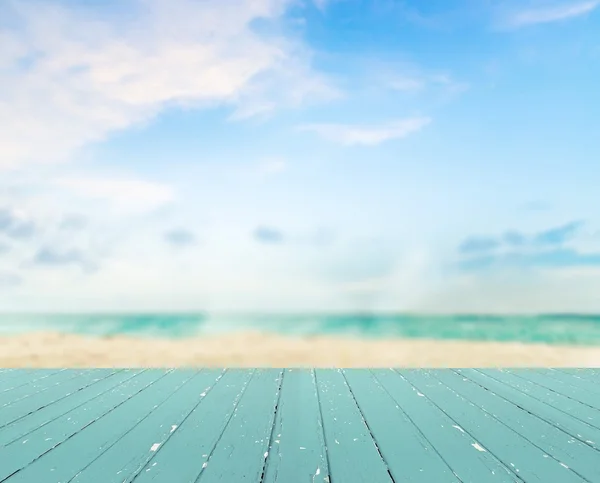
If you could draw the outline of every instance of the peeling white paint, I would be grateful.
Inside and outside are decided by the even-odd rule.
[[[423,394],[419,392],[417,392],[417,395],[420,397],[424,397],[424,394]]]
[[[206,463],[203,463],[202,467],[203,469],[207,467],[208,463],[209,462],[204,462]]]
[[[150,451],[155,452],[159,448],[161,444],[159,443],[155,443],[155,445],[154,443],[150,449]]]
[[[177,425],[173,425],[172,424],[170,433],[172,433],[176,430],[178,426]]]
[[[457,425],[453,425],[453,427],[460,431],[460,432],[465,433],[465,432],[461,427]]]
[[[565,468],[568,469],[570,468],[565,464],[561,462],[559,464]]]
[[[263,456],[264,456],[265,460],[267,458],[269,453],[267,452],[269,451],[265,452]]]
[[[300,450],[304,450],[307,448],[303,447],[299,447]]]
[[[486,452],[486,450],[482,447],[476,442],[477,443],[472,443],[472,446],[477,450],[481,452]]]

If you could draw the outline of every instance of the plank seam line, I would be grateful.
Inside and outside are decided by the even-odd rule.
[[[208,464],[218,445],[221,440],[226,429],[233,418],[242,399],[248,387],[256,372],[256,369],[253,369],[250,376],[242,388],[242,389],[234,401],[234,405],[229,416],[226,421],[222,428],[219,436],[208,454],[208,456],[205,461],[205,464]],[[204,467],[201,467],[200,471],[194,480],[194,483],[198,483],[203,475]]]
[[[32,460],[25,466],[18,469],[0,481],[2,483],[6,481],[13,476],[28,466],[34,463],[52,451],[52,450],[61,445],[90,426],[98,421],[105,416],[109,414],[128,401],[164,377],[169,373],[173,371],[171,370],[160,377],[145,386],[130,397],[113,407],[105,413],[85,425],[77,431],[58,443],[47,450],[43,452]]]
[[[38,396],[39,394],[68,382],[72,381],[77,378],[83,376],[87,372],[93,372],[91,371],[83,371],[85,372],[80,372],[73,375],[64,381],[59,381],[54,383],[39,390],[25,395],[2,405],[0,409],[8,407],[25,399],[32,397]],[[31,381],[32,383],[37,381]]]
[[[422,391],[420,390],[400,373],[397,369],[393,369],[396,373],[412,387],[416,390],[422,393],[424,398],[427,400],[439,410],[446,415],[446,417],[462,428],[464,432],[470,436],[473,440],[479,443],[478,439],[472,433],[466,429],[455,419],[451,416],[440,406]],[[508,465],[493,452],[488,448],[484,445],[482,445],[492,457],[496,460],[517,479],[524,483],[526,482]]]
[[[173,431],[169,433],[167,437],[161,444],[156,451],[152,454],[150,458],[140,465],[137,470],[134,471],[132,475],[128,476],[123,482],[129,481],[129,483],[133,482],[151,462],[163,448],[176,431],[180,429],[193,412],[197,409],[204,400],[203,396],[185,416]],[[217,378],[211,386],[206,391],[205,398],[211,390],[212,391],[217,384],[221,379],[227,370],[228,369],[224,369]],[[201,372],[199,370],[198,374]]]
[[[187,379],[157,406],[152,408],[143,418],[138,421],[125,432],[120,435],[114,442],[105,448],[90,462],[75,475],[66,482],[69,483],[71,482],[76,478],[111,448],[113,447],[127,435],[149,417],[187,384],[193,379],[202,373],[202,370],[200,370]],[[153,452],[149,460],[142,463],[141,468],[134,470],[134,473],[139,470],[144,468],[148,463],[164,445],[172,435],[171,432],[155,452]],[[195,405],[190,412],[202,401],[202,399]],[[212,389],[218,380],[218,378],[210,388]],[[131,476],[130,475],[123,483],[128,480]]]
[[[570,374],[567,374],[557,371],[550,367],[549,370],[544,370],[543,375],[544,375],[558,382],[558,383],[565,384],[579,390],[582,390],[596,397],[600,397],[600,393],[595,387],[590,388],[582,386],[575,381],[570,379],[570,377],[574,377]],[[590,384],[594,384],[593,382],[586,379],[578,378],[584,382]],[[570,376],[567,380],[560,378],[559,374]],[[538,370],[533,370],[537,373],[542,373]],[[558,373],[553,375],[553,372]]]
[[[586,406],[596,411],[600,411],[600,408],[591,405],[586,402],[554,389],[547,386],[541,383],[523,377],[517,373],[511,372],[508,373],[516,377],[544,388],[562,396],[577,402]]]
[[[271,451],[273,444],[274,439],[275,429],[277,414],[281,398],[282,389],[283,385],[283,381],[285,373],[285,369],[282,369],[279,383],[278,387],[277,396],[276,402],[274,407],[272,424],[267,448],[268,453],[267,457],[271,455]],[[268,458],[264,458],[262,466],[261,477],[260,475],[259,483],[263,483],[264,481],[267,465]]]
[[[11,441],[5,445],[11,444],[34,431],[41,428],[85,404],[103,395],[118,386],[114,386],[108,388],[100,393],[84,401],[78,405],[52,418],[33,429],[25,433],[23,433],[17,438]],[[5,425],[0,427],[0,429],[15,423],[39,411],[73,395],[80,391],[92,386],[95,384],[107,379],[117,373],[108,374],[108,376],[98,381],[95,381],[86,386],[80,388],[73,392],[53,401],[11,421]],[[145,369],[120,382],[121,384],[128,381],[138,375],[146,371]]]
[[[590,372],[583,373],[576,373],[568,372],[563,368],[557,367],[549,368],[550,370],[562,373],[563,374],[569,375],[575,378],[583,380],[587,382],[593,382],[600,383],[600,377],[594,373]]]
[[[422,431],[409,414],[404,410],[400,404],[388,390],[379,379],[376,374],[373,370],[369,369],[375,382],[398,407],[397,409],[408,419],[413,426],[424,439],[431,447],[434,451],[446,465],[458,480],[462,483],[464,481],[456,474],[451,466],[448,462],[440,452],[426,435]]]
[[[480,370],[474,369],[477,372],[496,381],[501,384],[505,385],[518,391],[529,396],[534,399],[541,402],[546,405],[571,417],[576,420],[580,421],[593,428],[600,431],[600,427],[590,423],[570,413],[555,406],[550,403],[543,400],[510,384]],[[572,400],[580,404],[585,405],[585,404],[581,402],[571,398],[567,396],[540,385],[532,381],[525,380],[525,381],[543,388],[543,389],[552,391],[559,396]],[[597,409],[592,407],[588,406],[590,409],[598,411]],[[516,374],[508,373],[510,374],[516,377]]]
[[[375,447],[379,455],[381,460],[385,466],[388,474],[392,482],[397,483],[391,471],[389,466],[382,453],[378,443],[373,432],[370,427],[360,406],[348,381],[344,370],[340,368],[340,373],[341,373],[345,383],[360,415],[363,423],[367,429],[369,433]]]
[[[12,386],[2,390],[0,393],[4,393],[21,387],[27,385],[37,382],[65,371],[66,369],[64,368],[59,370],[58,370],[49,374],[44,375],[40,377],[35,378],[35,374],[33,379],[27,381],[22,383],[15,386]]]
[[[572,434],[557,423],[553,423],[541,416],[523,407],[517,403],[493,391],[485,386],[481,383],[462,373],[457,372],[453,370],[457,375],[468,379],[474,384],[504,400],[510,404],[538,419],[558,430],[588,446],[594,450],[599,452],[599,449],[587,443],[585,438],[580,437],[576,434]],[[515,389],[518,392],[527,398],[532,396],[530,396]],[[596,429],[592,426],[589,427]]]
[[[434,375],[433,376],[434,378],[439,381],[445,386],[452,392],[462,399],[470,402],[477,407],[482,411],[492,418],[497,421],[501,424],[544,453],[549,455],[549,457],[553,459],[559,463],[563,463],[559,459],[554,456],[548,451],[539,446],[524,435],[519,432],[515,429],[508,425],[481,406],[471,401],[456,391]],[[593,483],[582,475],[576,471],[570,466],[567,471],[571,471],[581,478],[586,482]]]
[[[333,483],[329,454],[328,449],[327,438],[325,432],[322,406],[319,389],[318,388],[317,373],[315,369],[311,369],[317,402],[318,409],[320,418],[319,423],[321,430],[321,434],[323,442],[323,448],[325,459],[327,466],[327,475],[329,478],[329,483]]]

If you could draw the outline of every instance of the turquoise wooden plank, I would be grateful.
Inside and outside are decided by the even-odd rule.
[[[385,390],[425,436],[429,444],[428,448],[438,453],[460,481],[477,483],[485,481],[502,482],[509,482],[520,481],[516,473],[503,463],[491,453],[486,451],[478,451],[474,445],[478,444],[477,440],[432,402],[415,389],[404,377],[405,371],[398,372],[391,370],[373,370],[375,376]],[[445,481],[440,479],[431,479],[428,481]],[[396,433],[396,439],[400,433]]]
[[[587,378],[591,379],[600,383],[600,369],[584,368],[554,368],[552,369],[566,373],[575,375],[579,377]]]
[[[165,371],[146,371],[118,386],[89,405],[84,405],[29,433],[24,440],[16,434],[12,435],[12,428],[8,427],[4,429],[10,436],[15,436],[8,444],[4,445],[0,453],[0,482],[21,470],[38,458],[62,443],[122,404],[138,393],[149,387],[165,375]]]
[[[225,370],[213,369],[198,373],[138,424],[134,426],[124,435],[81,470],[69,483],[83,483],[93,481],[100,481],[104,483],[130,481],[143,470],[146,465],[153,457],[158,449],[163,447],[169,442],[175,431],[185,423],[202,402],[205,397],[212,391],[223,376]]]
[[[530,395],[476,370],[470,369],[459,369],[456,373],[477,383],[501,397],[505,398],[518,406],[542,419],[548,423],[564,430],[572,437],[577,439],[587,444],[596,449],[600,449],[600,429],[594,427],[566,412],[562,411],[551,405],[546,403],[543,399],[543,393],[541,398],[535,398]]]
[[[581,477],[590,481],[600,481],[600,454],[597,450],[560,428],[547,422],[542,419],[492,392],[486,388],[451,371],[443,370],[427,371],[449,388],[482,410],[526,439],[562,464],[566,465]]]
[[[587,391],[593,393],[598,399],[600,402],[600,379],[593,377],[581,377],[577,375],[566,373],[562,371],[558,371],[553,369],[545,369],[535,371],[562,382],[570,386],[575,387],[579,390]]]
[[[544,373],[532,370],[523,370],[511,369],[508,372],[526,380],[535,382],[540,385],[565,396],[595,409],[600,410],[600,395],[584,389],[583,384],[580,386],[569,384],[551,377]]]
[[[261,481],[270,447],[274,441],[273,434],[275,415],[279,398],[283,375],[283,370],[277,369],[258,369],[254,375],[214,449],[209,453],[206,461],[202,466],[198,479],[201,483],[224,482]]]
[[[57,373],[65,371],[65,369],[43,369],[35,370],[17,370],[6,373],[0,374],[0,391],[10,391],[22,386],[26,386],[34,381],[38,381]]]
[[[128,474],[121,472],[122,479],[114,480],[114,473],[109,473],[103,481],[107,483],[136,482],[134,483],[162,482],[169,483],[174,481],[173,475],[177,475],[178,481],[185,482],[195,482],[199,477],[203,464],[207,462],[209,454],[214,450],[223,432],[233,416],[248,385],[254,374],[254,370],[228,370],[216,386],[205,395],[200,403],[192,412],[183,424],[176,428],[167,444],[160,446],[140,471]],[[114,466],[108,468],[114,472]]]
[[[362,369],[351,369],[343,371],[352,394],[370,431],[375,435],[377,445],[392,475],[396,481],[426,482],[461,482],[438,451],[375,378],[370,371]]]
[[[103,464],[114,465],[111,459],[129,451],[132,444],[140,443],[140,437],[147,445],[132,462],[130,453],[126,466],[113,473],[119,482],[124,478],[116,474],[129,466],[128,471],[139,469],[153,452],[168,440],[169,436],[181,423],[201,399],[200,394],[209,390],[219,378],[223,370],[211,370],[200,372],[196,370],[181,370],[172,372],[106,415],[96,424],[89,426],[52,450],[52,454],[38,459],[11,479],[13,483],[36,481],[41,481],[44,476],[50,474],[58,481],[106,481],[107,467]],[[99,480],[95,480],[94,472],[97,476],[100,470]]]
[[[477,371],[487,376],[512,387],[569,415],[574,418],[578,419],[585,423],[600,429],[600,411],[585,404],[554,391],[532,381],[527,380],[517,376],[503,369],[494,370],[482,369],[477,369]]]
[[[23,438],[32,431],[44,426],[75,408],[90,401],[143,371],[139,370],[117,370],[107,369],[94,371],[94,378],[85,382],[80,379],[71,382],[76,383],[77,387],[68,386],[56,387],[43,393],[41,398],[30,398],[20,401],[19,404],[8,406],[2,410],[1,417],[4,422],[0,427],[0,445],[5,445],[14,439]]]
[[[11,390],[7,390],[0,393],[0,409],[29,397],[38,396],[43,392],[55,386],[63,384],[80,376],[84,376],[92,371],[88,370],[64,370],[50,375],[41,379],[34,380],[27,384],[24,384]]]
[[[329,470],[332,475],[332,482],[339,482],[389,483],[394,481],[369,429],[365,423],[358,407],[351,393],[341,370],[316,370],[316,378],[322,415],[326,446],[328,454]]]
[[[513,430],[443,384],[425,371],[403,371],[402,375],[422,394],[429,399],[453,419],[457,425],[461,427],[475,438],[474,451],[487,451],[492,453],[508,467],[512,468],[519,477],[528,483],[558,481],[562,483],[586,481],[560,462],[548,455],[541,449],[517,433]]]
[[[269,450],[264,477],[261,483],[285,483],[297,481],[304,481],[311,482],[319,468],[323,481],[330,477],[328,466],[314,370],[302,369],[286,369],[283,381],[280,399],[276,416],[273,443]]]

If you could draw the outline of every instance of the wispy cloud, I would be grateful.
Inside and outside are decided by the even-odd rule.
[[[495,267],[518,267],[522,268],[543,267],[552,268],[591,265],[600,265],[600,253],[591,252],[585,253],[569,248],[568,243],[574,239],[583,225],[582,221],[577,220],[529,235],[513,230],[496,237],[468,237],[459,245],[458,250],[460,254],[465,256],[459,263],[460,267],[466,270],[484,269]]]
[[[46,246],[39,249],[34,256],[32,262],[34,266],[50,267],[77,266],[87,271],[93,271],[97,266],[88,259],[80,250],[72,249],[62,249],[50,246]]]
[[[0,271],[0,288],[8,288],[16,286],[22,283],[22,278],[18,275],[12,272],[8,272]]]
[[[180,247],[192,245],[196,244],[196,235],[191,231],[184,228],[169,230],[164,236],[165,240],[170,244],[174,246]]]
[[[230,106],[242,118],[279,107],[294,106],[331,96],[337,92],[328,79],[311,68],[311,51],[297,40],[275,35],[272,28],[268,36],[251,27],[257,21],[275,25],[282,19],[290,3],[286,0],[230,0],[225,8],[220,0],[195,1],[191,0],[133,0],[122,6],[137,15],[123,14],[121,8],[111,10],[99,3],[89,7],[78,6],[73,2],[51,2],[33,0],[29,2],[1,2],[0,17],[11,19],[0,26],[3,47],[0,57],[0,169],[21,166],[25,163],[46,163],[65,160],[77,149],[89,143],[103,140],[112,133],[149,120],[168,106],[209,107],[218,104]]]
[[[0,233],[3,233],[9,237],[17,239],[30,238],[35,234],[36,228],[34,223],[30,220],[26,219],[8,208],[0,208]]]
[[[499,247],[501,243],[498,239],[490,237],[469,237],[462,242],[459,247],[459,252],[466,254],[483,252],[487,252]]]
[[[544,7],[533,8],[516,12],[508,17],[507,26],[515,28],[538,24],[548,23],[566,20],[581,16],[589,13],[595,10],[600,4],[600,0],[592,0],[580,2],[565,2]]]
[[[259,172],[265,175],[270,175],[283,172],[287,166],[285,159],[281,158],[272,158],[264,161],[259,165]]]
[[[163,184],[136,179],[118,178],[66,177],[54,180],[55,185],[69,190],[80,197],[105,201],[115,205],[121,210],[137,212],[149,211],[174,200],[175,196],[171,187]]]
[[[559,245],[563,244],[574,237],[579,229],[583,226],[583,221],[574,221],[564,225],[540,232],[535,236],[534,241],[541,245]]]
[[[253,234],[254,238],[258,241],[262,243],[273,244],[278,244],[283,242],[285,238],[283,232],[275,228],[262,226],[256,229]]]
[[[391,122],[385,124],[372,126],[341,124],[313,124],[301,126],[300,129],[304,131],[313,132],[327,140],[349,146],[356,145],[373,146],[390,140],[403,138],[422,129],[432,121],[427,117],[415,117]]]

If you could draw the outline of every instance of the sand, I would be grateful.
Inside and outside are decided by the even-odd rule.
[[[0,337],[0,367],[169,367],[192,366],[248,367],[493,367],[501,366],[524,367],[600,367],[600,347],[551,346],[542,344],[392,339],[366,339],[322,336],[297,338],[265,333],[241,333],[174,340],[120,337],[97,338],[53,333],[33,333],[22,335]]]

